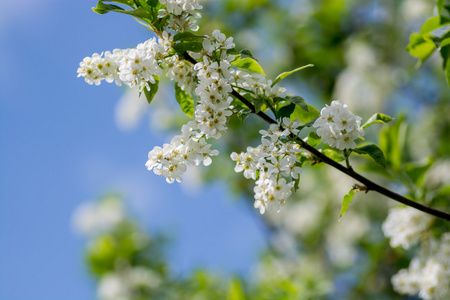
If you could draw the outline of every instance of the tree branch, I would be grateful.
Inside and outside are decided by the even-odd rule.
[[[403,204],[417,209],[421,211],[445,220],[450,221],[450,214],[424,205],[409,199],[377,184],[356,172],[350,167],[346,167],[338,163],[311,146],[302,139],[295,136],[295,140],[305,149],[314,155],[321,161],[333,167],[360,182],[367,188],[366,192],[370,191],[374,191]],[[257,113],[253,104],[233,89],[231,95],[243,102],[251,111],[253,113],[257,115],[269,124],[278,124],[275,120],[261,111]],[[184,53],[184,58],[193,64],[197,63],[188,53]]]

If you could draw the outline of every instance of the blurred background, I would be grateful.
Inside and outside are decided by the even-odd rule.
[[[136,300],[151,295],[158,299],[176,299],[181,294],[200,299],[224,299],[220,295],[263,295],[269,299],[401,299],[390,286],[390,277],[408,264],[412,253],[390,248],[380,229],[388,208],[396,204],[375,195],[357,195],[346,216],[338,223],[341,200],[354,182],[325,167],[305,168],[299,190],[281,211],[260,216],[253,208],[253,183],[234,173],[229,154],[259,144],[259,129],[267,127],[255,118],[248,118],[244,131],[236,118],[231,120],[229,132],[215,146],[222,151],[211,167],[195,170],[187,175],[183,183],[170,185],[144,168],[148,151],[168,141],[187,119],[180,111],[173,96],[173,84],[166,79],[151,106],[134,93],[112,85],[91,86],[75,76],[78,64],[86,56],[117,48],[130,48],[152,37],[152,33],[127,16],[116,14],[97,15],[91,9],[97,1],[7,0],[2,3],[0,17],[0,300],[43,299],[97,299],[97,282],[113,268],[128,269],[122,265],[139,265],[150,270],[139,278],[153,278],[154,285],[138,289]],[[272,1],[224,0],[204,2],[203,18],[199,22],[201,34],[210,34],[215,28],[235,38],[237,49],[249,49],[260,62],[269,78],[288,70],[311,63],[315,65],[285,79],[282,83],[290,94],[301,96],[318,109],[333,99],[340,99],[365,121],[374,113],[381,112],[397,118],[397,124],[385,127],[382,136],[402,135],[403,139],[394,145],[379,140],[379,127],[367,129],[366,139],[393,151],[387,155],[392,182],[376,175],[380,170],[373,164],[355,161],[356,165],[379,181],[420,201],[440,204],[438,189],[450,185],[450,116],[449,95],[438,54],[418,68],[415,59],[404,50],[410,37],[433,12],[434,1],[416,0],[403,1],[283,0]],[[405,179],[398,165],[408,163],[413,170],[427,168],[412,180]],[[105,220],[106,227],[94,233],[88,231],[98,220]],[[116,277],[107,284],[117,287],[120,279]],[[102,214],[102,206],[110,207]]]

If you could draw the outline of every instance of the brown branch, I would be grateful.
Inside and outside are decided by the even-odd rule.
[[[335,168],[365,185],[367,194],[368,191],[374,191],[386,196],[396,201],[442,219],[450,221],[450,214],[424,205],[409,199],[377,184],[356,172],[350,167],[346,167],[338,163],[325,155],[310,145],[302,139],[295,136],[295,140],[305,149],[314,155],[321,161]],[[261,111],[257,113],[253,104],[233,89],[231,94],[245,104],[251,111],[253,113],[257,115],[269,124],[278,124],[275,120]],[[197,63],[189,54],[185,53],[184,58],[194,64]]]

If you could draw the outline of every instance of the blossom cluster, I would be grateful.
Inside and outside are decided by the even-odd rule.
[[[408,268],[400,270],[397,274],[392,277],[392,283],[396,291],[402,294],[413,295],[417,294],[423,299],[429,300],[434,299],[450,299],[450,232],[443,234],[439,242],[431,244],[431,249],[428,249],[427,253],[413,259]]]
[[[158,287],[162,284],[162,280],[158,274],[148,268],[134,266],[136,267],[127,267],[122,270],[109,272],[102,276],[98,286],[97,294],[100,300],[123,300],[140,299],[150,291]]]
[[[298,144],[288,140],[289,135],[298,135],[300,123],[297,119],[291,122],[289,118],[285,118],[278,124],[271,124],[268,130],[261,130],[261,143],[257,148],[248,147],[246,152],[238,154],[234,152],[231,155],[231,159],[236,162],[235,171],[239,172],[243,171],[244,178],[256,180],[254,189],[255,195],[255,200],[254,205],[262,214],[268,209],[274,206],[278,209],[286,200],[291,194],[295,183],[291,178],[298,179],[301,172],[298,156],[301,150]],[[287,177],[290,181],[286,180]]]
[[[123,206],[119,199],[113,196],[110,196],[96,203],[84,203],[77,208],[73,215],[73,221],[74,229],[81,234],[88,236],[94,236],[106,232],[111,231],[122,222],[125,220],[125,211]]]
[[[333,100],[330,106],[326,105],[321,111],[319,118],[314,122],[313,127],[318,128],[317,133],[321,138],[324,143],[341,150],[356,148],[355,140],[363,136],[365,131],[361,127],[361,118],[355,115],[348,109],[347,105],[338,100]]]
[[[159,76],[164,72],[158,63],[159,58],[165,56],[168,50],[169,45],[163,38],[158,41],[154,37],[145,42],[140,44],[136,48],[124,49],[115,49],[113,52],[107,51],[101,54],[96,53],[91,57],[84,58],[77,71],[79,77],[84,77],[87,83],[99,85],[103,79],[109,83],[115,82],[119,86],[124,84],[130,87],[137,87],[141,90],[144,86],[150,91],[149,83],[155,83],[154,76]],[[168,37],[167,31],[163,37]]]
[[[413,245],[417,243],[420,239],[421,233],[427,230],[433,220],[431,216],[411,207],[406,207],[404,208],[400,207],[391,209],[382,227],[383,232],[386,237],[390,238],[390,243],[391,247],[401,246],[405,249],[409,249]]]
[[[413,295],[419,294],[422,299],[449,299],[450,295],[450,233],[446,233],[441,236],[440,242],[431,238],[426,245],[422,247],[420,254],[413,259],[410,264],[408,269],[402,269],[397,274],[392,277],[392,283],[396,291],[402,294]],[[404,249],[408,249],[415,244],[419,242],[423,233],[427,230],[433,221],[432,217],[411,207],[404,208],[395,208],[390,210],[389,214],[382,227],[385,236],[390,238],[390,243],[392,247],[402,246]]]
[[[230,106],[232,99],[229,95],[232,90],[230,82],[232,77],[231,60],[235,58],[227,55],[226,50],[234,47],[233,38],[227,38],[220,31],[215,30],[212,38],[207,37],[203,44],[207,46],[204,50],[203,60],[192,67],[186,62],[181,65],[175,61],[170,60],[167,64],[169,77],[177,82],[180,87],[186,91],[190,90],[195,86],[195,94],[200,98],[194,113],[194,119],[183,126],[181,135],[175,136],[170,143],[165,144],[161,147],[156,147],[149,152],[146,166],[149,170],[153,170],[155,174],[162,175],[170,183],[183,181],[181,175],[186,171],[188,165],[198,165],[202,163],[206,166],[212,162],[211,157],[219,154],[218,150],[213,150],[206,140],[210,138],[218,139],[225,130],[228,119],[232,114]],[[198,82],[194,81],[194,76],[198,77]]]
[[[199,27],[196,24],[196,20],[192,20],[192,18],[200,18],[201,16],[198,10],[202,9],[202,6],[200,5],[198,0],[159,0],[160,4],[166,5],[164,9],[160,9],[158,13],[158,18],[163,18],[168,17],[168,28],[175,31],[182,32],[188,30],[197,31]]]
[[[157,146],[148,153],[148,160],[146,163],[147,170],[152,170],[155,174],[164,176],[169,184],[175,182],[173,181],[182,182],[182,177],[181,176],[187,169],[187,165],[199,165],[202,163],[206,166],[212,163],[211,156],[216,156],[219,154],[218,150],[211,150],[211,144],[207,143],[203,133],[199,129],[197,124],[194,120],[182,126],[182,134],[174,136],[170,143],[166,143],[161,147]]]

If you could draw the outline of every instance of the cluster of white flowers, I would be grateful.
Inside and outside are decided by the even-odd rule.
[[[313,127],[318,128],[317,133],[321,138],[324,143],[341,150],[356,148],[355,140],[363,136],[365,131],[361,127],[361,118],[355,115],[348,109],[347,105],[338,100],[333,100],[330,106],[326,105],[321,111],[319,118],[314,122]]]
[[[165,75],[172,80],[177,82],[178,86],[187,93],[191,93],[192,90],[194,90],[197,84],[195,80],[195,72],[192,65],[184,60],[180,60],[176,54],[165,59],[165,66],[164,70],[167,71]]]
[[[408,249],[420,240],[420,236],[423,231],[427,230],[433,220],[431,216],[411,207],[400,207],[398,208],[394,208],[390,210],[387,218],[383,224],[382,227],[383,232],[386,237],[390,238],[390,243],[391,247],[401,246],[405,249]]]
[[[429,239],[427,244],[423,246],[419,255],[411,261],[409,268],[400,270],[397,274],[392,277],[392,283],[396,291],[402,294],[413,295],[418,294],[423,299],[450,299],[450,233],[445,233],[438,242],[433,239]],[[392,247],[402,246],[404,249],[408,249],[419,241],[423,232],[428,229],[434,218],[409,206],[405,208],[395,208],[390,210],[389,214],[382,227],[385,236],[390,237],[390,243]]]
[[[298,179],[301,172],[299,164],[298,155],[301,151],[299,145],[288,140],[287,137],[292,134],[297,135],[299,131],[300,122],[295,119],[292,123],[289,118],[284,118],[280,124],[271,124],[267,131],[261,130],[261,143],[257,148],[248,147],[246,152],[239,154],[233,152],[231,155],[232,160],[237,162],[234,171],[239,172],[244,171],[244,178],[256,180],[254,191],[255,193],[255,201],[254,206],[263,214],[268,209],[275,205],[278,209],[286,200],[291,195],[295,182],[293,181],[288,182],[284,177]]]
[[[392,283],[396,291],[402,294],[413,295],[417,294],[423,299],[429,300],[434,299],[442,300],[450,298],[450,233],[446,233],[442,235],[439,243],[432,245],[431,249],[428,249],[429,254],[423,255],[413,259],[410,264],[408,269],[402,269],[397,274],[392,277]]]
[[[158,274],[149,269],[142,267],[128,267],[122,270],[108,273],[103,276],[102,277],[99,283],[97,293],[100,300],[126,300],[141,299],[143,296],[148,294],[148,291],[156,288],[161,285],[162,280]]]
[[[232,90],[230,83],[232,70],[230,61],[235,58],[227,55],[225,50],[233,47],[232,38],[227,39],[220,31],[215,30],[212,38],[205,38],[208,42],[203,44],[209,45],[201,61],[192,67],[186,62],[182,64],[170,59],[167,63],[169,77],[177,82],[179,86],[187,92],[196,86],[195,93],[200,99],[194,113],[194,120],[182,126],[181,134],[174,137],[171,142],[160,147],[156,147],[149,152],[146,166],[156,174],[164,176],[169,183],[182,181],[181,175],[186,171],[188,165],[198,165],[202,163],[206,166],[212,162],[211,157],[219,154],[218,150],[211,150],[211,144],[206,143],[206,139],[213,138],[218,139],[225,130],[228,119],[232,114],[230,106],[232,99],[229,95]],[[198,84],[193,80],[195,75],[198,79]],[[219,52],[221,56],[214,56]],[[213,57],[219,57],[213,61]]]
[[[72,218],[72,222],[75,230],[80,233],[87,236],[92,236],[113,230],[116,226],[124,220],[125,216],[125,210],[120,200],[115,197],[111,196],[95,203],[82,203],[75,211]]]
[[[182,181],[181,175],[186,171],[188,165],[199,165],[202,163],[206,166],[212,163],[211,156],[216,156],[219,154],[218,150],[211,150],[211,144],[207,143],[203,133],[199,129],[197,124],[194,120],[182,126],[182,134],[174,136],[169,144],[164,144],[162,148],[157,146],[149,152],[146,167],[151,170],[156,174],[165,177],[168,183],[173,183],[176,179],[177,183]]]
[[[198,25],[196,25],[196,20],[192,20],[192,18],[200,18],[201,16],[197,10],[203,9],[201,5],[200,5],[198,0],[158,0],[162,4],[167,6],[158,12],[158,17],[160,18],[169,17],[167,21],[168,23],[168,28],[175,31],[182,32],[188,30],[198,31]]]
[[[144,86],[150,91],[149,83],[155,83],[154,76],[160,76],[163,72],[157,61],[165,56],[171,44],[167,43],[168,33],[164,31],[163,38],[158,41],[154,38],[150,39],[134,48],[121,50],[116,48],[112,53],[108,51],[99,55],[96,53],[91,57],[84,58],[77,71],[79,77],[84,77],[87,83],[99,85],[103,79],[110,83],[114,81],[118,85],[126,84],[130,87],[137,87],[141,90]]]

